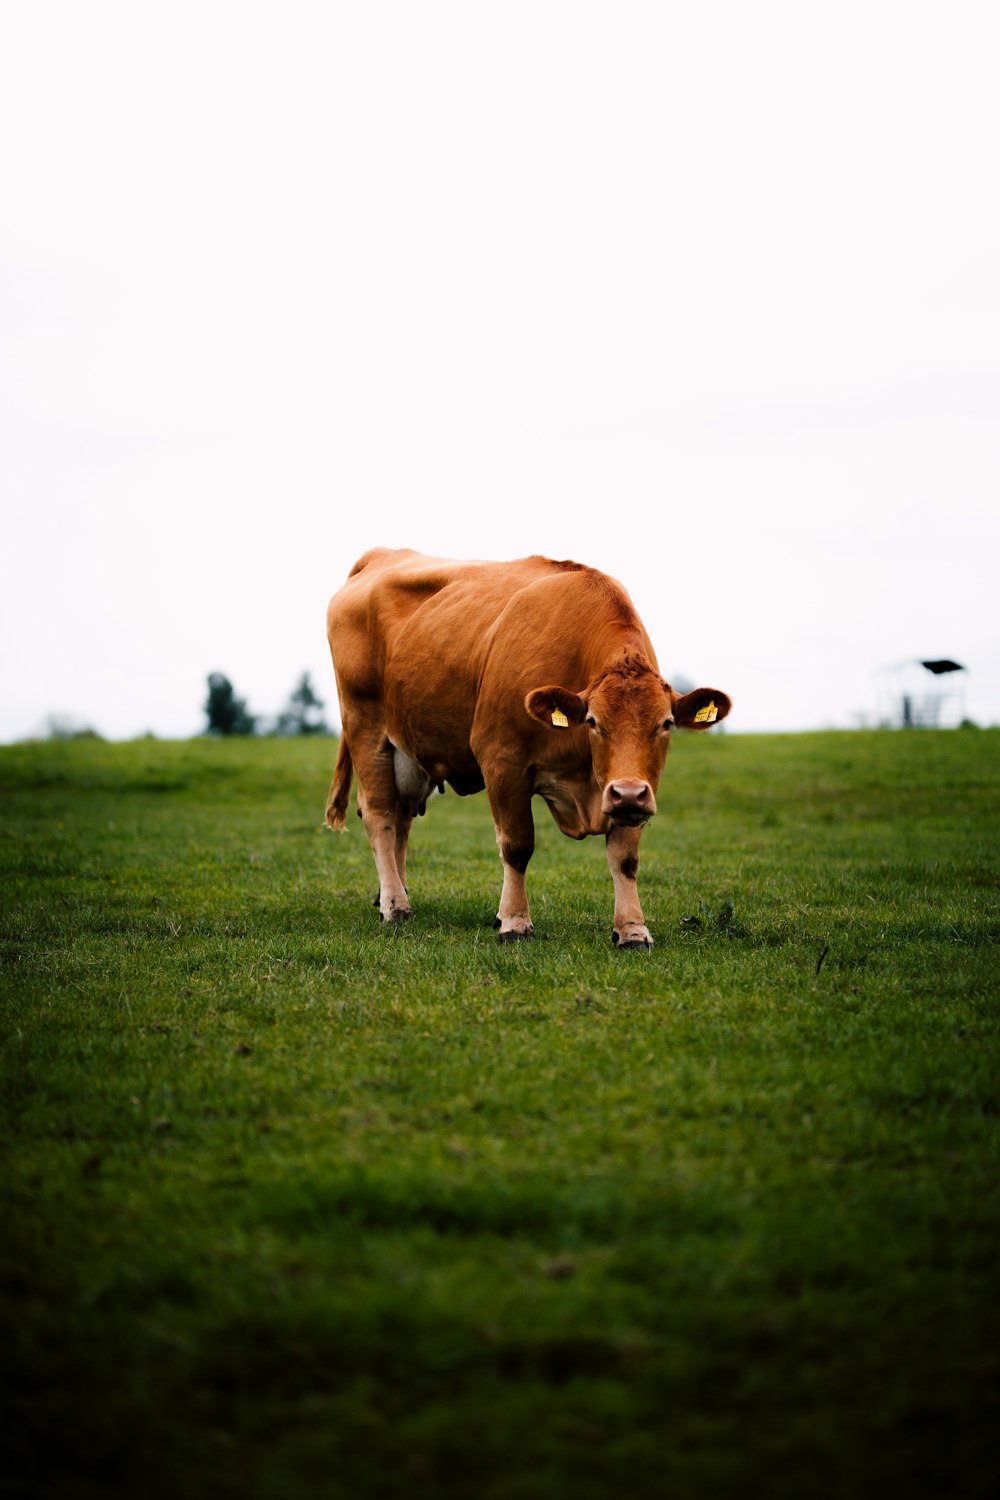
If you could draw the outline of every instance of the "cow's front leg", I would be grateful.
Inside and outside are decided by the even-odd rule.
[[[534,829],[530,803],[530,788],[521,776],[488,780],[487,790],[493,814],[497,841],[504,872],[502,892],[495,925],[499,926],[499,940],[506,941],[534,938],[535,932],[531,921],[526,890],[525,873],[534,849]]]
[[[613,825],[608,832],[606,844],[608,860],[614,885],[615,903],[612,939],[620,948],[637,949],[650,949],[654,944],[646,926],[637,893],[638,848],[642,827],[618,827]]]

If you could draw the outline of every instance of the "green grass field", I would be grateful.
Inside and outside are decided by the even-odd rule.
[[[538,803],[539,844],[528,876],[538,942],[503,946],[491,931],[501,874],[485,797],[435,800],[415,830],[409,883],[417,919],[383,930],[373,909],[374,869],[359,822],[339,837],[320,828],[335,751],[331,741],[44,743],[2,748],[2,1351],[6,1413],[0,1492],[23,1497],[427,1497],[533,1500],[537,1497],[987,1495],[998,1477],[998,907],[1000,903],[1000,732],[682,738],[672,750],[638,877],[655,951],[617,953],[610,943],[612,892],[601,842],[563,840]]]

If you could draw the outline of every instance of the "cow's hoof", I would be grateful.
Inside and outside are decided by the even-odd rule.
[[[398,908],[385,915],[382,918],[383,924],[390,924],[410,920],[414,914],[412,908]]]
[[[637,950],[650,951],[654,946],[652,938],[647,935],[643,937],[635,937],[622,941],[618,933],[613,930],[612,937],[613,944],[621,950]]]
[[[502,941],[512,941],[521,939],[530,940],[536,936],[534,926],[530,923],[524,931],[512,930],[498,932],[498,938]],[[492,920],[492,928],[496,930],[502,928],[502,918],[498,915]]]

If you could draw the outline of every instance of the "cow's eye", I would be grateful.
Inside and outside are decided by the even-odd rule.
[[[662,728],[666,731],[671,730],[675,725],[675,721],[672,716],[666,718],[663,723]]]
[[[596,728],[596,718],[592,715],[587,715],[585,721],[588,728]]]

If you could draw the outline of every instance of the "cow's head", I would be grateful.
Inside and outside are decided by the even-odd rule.
[[[732,706],[728,695],[716,689],[698,688],[682,695],[675,692],[638,653],[626,652],[610,671],[589,685],[582,694],[557,686],[542,687],[526,695],[525,706],[531,716],[557,733],[585,726],[589,734],[594,776],[602,790],[602,813],[618,826],[638,826],[656,813],[655,795],[674,727],[701,731],[726,718]]]

